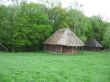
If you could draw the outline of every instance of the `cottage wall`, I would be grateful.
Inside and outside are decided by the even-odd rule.
[[[79,49],[75,47],[73,47],[63,46],[62,51],[64,53],[79,53]]]
[[[89,47],[85,46],[85,48],[84,46],[85,50],[94,51],[100,51],[102,49],[99,47]]]
[[[80,51],[80,49],[75,47],[62,46],[58,45],[46,45],[48,44],[44,45],[44,50],[52,52],[65,53],[79,53]]]
[[[61,50],[61,46],[59,45],[44,45],[44,50],[54,52],[59,52],[60,54]]]

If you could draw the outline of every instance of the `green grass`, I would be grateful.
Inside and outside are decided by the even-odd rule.
[[[110,82],[110,52],[82,52],[78,55],[69,55],[53,54],[41,52],[37,52],[39,53],[0,53],[0,82]]]

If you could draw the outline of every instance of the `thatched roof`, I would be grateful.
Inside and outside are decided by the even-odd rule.
[[[84,46],[84,43],[69,29],[71,28],[62,28],[64,29],[60,29],[54,33],[52,33],[54,34],[50,36],[44,43],[45,44],[57,45],[70,46],[76,46],[76,47],[80,46]]]
[[[91,47],[103,47],[96,39],[92,39],[90,40],[84,44],[86,45],[84,46]]]

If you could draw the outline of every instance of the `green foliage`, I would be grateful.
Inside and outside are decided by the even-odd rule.
[[[37,46],[35,47],[43,45],[40,43],[45,40],[52,32],[53,30],[51,22],[49,20],[47,12],[46,14],[43,6],[44,5],[36,4],[32,3],[28,4],[24,2],[22,4],[15,9],[14,6],[10,6],[9,8],[5,6],[1,7],[1,15],[0,15],[2,19],[0,20],[4,21],[0,24],[1,25],[0,29],[1,29],[2,36],[0,36],[1,41],[5,44],[7,44],[13,48],[14,48],[14,46],[18,47],[35,45]]]
[[[32,4],[33,3],[29,4],[22,4],[22,5],[19,10],[17,16],[16,28],[18,28],[17,31],[19,32],[15,33],[15,36],[14,37],[17,44],[18,45],[26,45],[37,44],[36,46],[43,40],[48,36],[49,36],[52,31],[52,27],[50,22],[49,21],[48,17],[44,10],[43,10],[41,5],[36,4]]]
[[[102,41],[102,38],[104,37],[102,37],[104,33],[107,26],[107,22],[104,22],[100,16],[94,16],[90,18],[89,19],[89,20],[91,27],[89,30],[90,30],[90,32],[88,31],[89,32],[88,37],[89,38],[95,38],[100,41]]]
[[[65,9],[60,6],[57,6],[55,7],[51,9],[50,9],[49,13],[50,11],[49,16],[49,17],[53,25],[53,27],[54,31],[58,30],[60,28],[68,27],[66,19],[67,19],[67,14],[66,9]]]
[[[81,52],[80,54],[76,55],[63,55],[59,54],[59,55],[47,53],[37,52],[39,53],[0,53],[0,82],[109,82],[110,80],[110,56],[110,52]]]
[[[110,51],[110,26],[108,27],[107,27],[103,37],[103,44],[107,47],[108,47]]]
[[[79,37],[82,37],[80,39],[84,41],[86,40],[86,34],[85,34],[88,30],[88,26],[87,17],[85,16],[84,15],[82,12],[74,9],[70,9],[68,12],[68,16],[67,14],[68,18],[67,21],[68,19],[68,26],[71,27],[71,28],[75,34]],[[83,39],[83,37],[84,37],[84,38]]]

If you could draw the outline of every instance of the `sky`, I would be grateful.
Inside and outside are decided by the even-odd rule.
[[[104,20],[110,21],[110,0],[60,0],[62,4],[63,7],[69,7],[73,5],[74,1],[78,1],[77,2],[79,6],[78,9],[79,9],[87,16],[100,15],[104,18]],[[5,3],[9,4],[10,3],[5,1],[5,0],[1,0],[5,2],[3,3]],[[30,0],[35,2],[37,1],[35,0]],[[80,8],[80,5],[84,5],[82,6]]]
[[[84,5],[78,8],[82,11],[83,11],[83,13],[87,16],[99,15],[99,14],[105,19],[103,20],[107,20],[110,21],[110,0],[76,0],[79,6],[80,5]],[[75,0],[61,0],[62,2],[62,6],[65,7],[71,6],[74,1]]]

